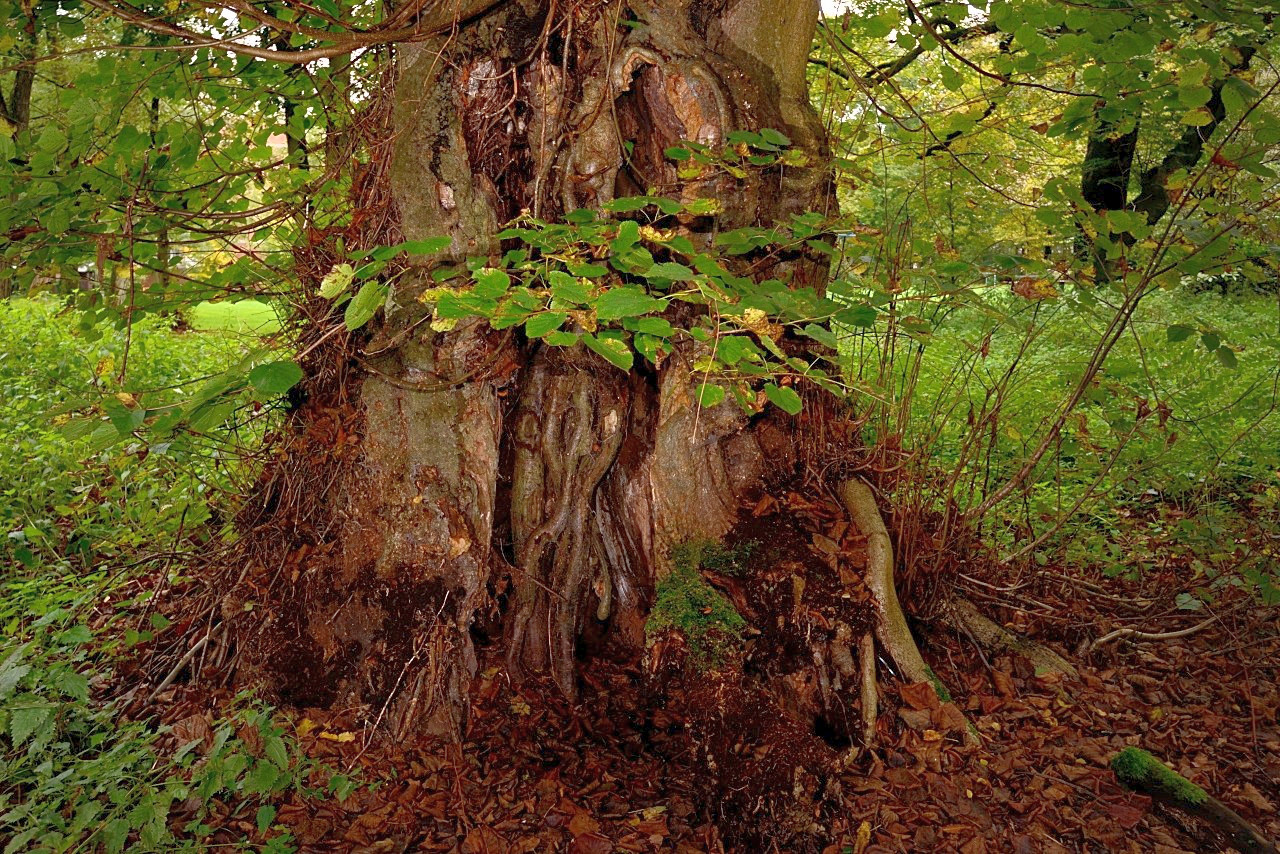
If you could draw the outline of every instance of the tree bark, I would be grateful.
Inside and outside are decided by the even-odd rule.
[[[679,224],[696,244],[708,245],[716,229],[771,222],[831,204],[824,130],[808,101],[804,66],[817,19],[818,0],[787,4],[755,0],[617,0],[567,9],[535,0],[507,0],[432,40],[401,46],[396,53],[389,187],[395,206],[390,238],[451,237],[450,248],[415,258],[389,294],[385,319],[351,364],[311,368],[310,399],[296,414],[283,458],[265,474],[258,498],[243,516],[250,579],[261,578],[271,592],[267,612],[238,617],[244,675],[301,704],[362,704],[401,731],[414,728],[456,735],[465,720],[467,686],[477,667],[476,642],[500,642],[516,676],[548,675],[569,698],[576,695],[574,664],[578,638],[589,624],[636,649],[668,547],[687,538],[722,536],[767,471],[786,467],[789,436],[727,404],[699,412],[693,400],[695,345],[679,344],[657,370],[619,371],[585,350],[544,347],[474,321],[433,332],[422,296],[435,269],[474,257],[497,258],[499,225],[524,210],[550,220],[578,207],[598,208],[617,196],[652,192],[684,199],[716,196],[726,201],[719,217]],[[682,182],[662,151],[686,139],[720,147],[731,130],[782,129],[810,165],[764,170],[739,182],[724,176]],[[797,254],[767,272],[821,288],[826,264]],[[273,548],[280,567],[267,568]]]
[[[25,19],[18,40],[17,55],[26,63],[15,70],[12,85],[7,99],[0,91],[0,113],[11,126],[15,135],[28,129],[31,116],[31,104],[35,72],[34,62],[38,49],[39,33],[37,11],[33,2],[24,2],[21,7]]]

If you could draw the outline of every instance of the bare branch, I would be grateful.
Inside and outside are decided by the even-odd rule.
[[[327,45],[295,50],[283,50],[242,43],[245,32],[224,38],[215,38],[150,14],[128,3],[111,0],[85,0],[89,5],[132,25],[151,32],[181,39],[186,47],[223,49],[236,54],[276,62],[300,64],[347,54],[354,50],[395,43],[418,41],[438,35],[500,4],[504,0],[458,0],[452,4],[434,3],[431,11],[423,12],[421,6],[411,4],[409,16],[421,12],[411,24],[398,26],[404,17],[403,9],[382,25],[368,30],[354,30],[339,34],[286,22],[255,9],[248,15],[265,25],[331,42]],[[229,0],[214,6],[244,13],[247,4]]]

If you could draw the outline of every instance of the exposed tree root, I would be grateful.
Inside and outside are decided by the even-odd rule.
[[[1035,667],[1037,675],[1048,672],[1059,673],[1075,679],[1079,678],[1078,671],[1070,662],[1047,647],[1004,628],[984,615],[968,600],[958,599],[952,604],[948,618],[954,626],[962,629],[978,644],[990,650],[1012,652],[1028,660]]]
[[[1280,849],[1237,813],[1196,785],[1175,772],[1148,752],[1134,747],[1129,747],[1119,753],[1110,764],[1117,777],[1127,786],[1150,796],[1155,800],[1183,811],[1206,822],[1233,847],[1246,854],[1280,854]]]
[[[861,711],[864,746],[869,749],[873,747],[876,741],[876,731],[878,712],[878,692],[876,682],[876,670],[874,640],[872,632],[867,632],[861,637],[859,654],[861,669]]]
[[[860,478],[851,478],[840,485],[840,496],[854,523],[867,539],[867,585],[872,594],[877,612],[876,636],[908,682],[930,682],[941,701],[950,702],[950,695],[935,673],[925,662],[914,640],[898,599],[895,586],[892,543],[869,485]],[[965,730],[965,743],[978,744],[980,739],[971,723]]]
[[[1112,641],[1123,638],[1134,641],[1156,641],[1177,639],[1189,636],[1206,628],[1217,621],[1219,616],[1215,615],[1189,628],[1174,631],[1153,633],[1130,628],[1123,628],[1117,629],[1101,637],[1091,645],[1089,649],[1094,649]]]

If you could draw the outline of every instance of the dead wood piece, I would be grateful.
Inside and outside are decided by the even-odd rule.
[[[1214,615],[1201,622],[1188,628],[1174,631],[1162,632],[1148,632],[1126,627],[1115,630],[1101,637],[1093,643],[1091,648],[1096,648],[1114,640],[1123,638],[1132,641],[1156,641],[1177,639],[1189,636],[1208,627],[1218,620],[1218,616]]]
[[[1207,823],[1233,847],[1244,854],[1280,854],[1280,849],[1237,813],[1146,751],[1135,747],[1127,747],[1111,760],[1111,768],[1121,782],[1130,788],[1148,795],[1157,801],[1180,810]]]
[[[978,644],[990,650],[1012,652],[1028,660],[1035,668],[1037,675],[1045,673],[1059,673],[1074,679],[1079,679],[1079,673],[1071,663],[1048,647],[1006,629],[984,615],[970,601],[961,599],[954,602],[948,616],[954,625],[965,630]]]
[[[208,642],[212,634],[211,630],[196,641],[167,674],[148,697],[148,701],[154,701],[158,695],[170,686],[183,669],[189,665],[196,655]]]

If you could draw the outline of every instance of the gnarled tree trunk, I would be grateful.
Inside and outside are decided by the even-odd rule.
[[[269,512],[300,487],[313,509],[280,567],[261,567],[272,593],[264,610],[241,620],[245,671],[296,702],[362,704],[398,727],[457,733],[476,662],[476,615],[500,611],[507,661],[516,674],[549,674],[567,696],[575,695],[574,644],[588,624],[639,646],[655,580],[671,543],[726,533],[740,504],[769,470],[785,469],[790,437],[729,404],[699,412],[693,399],[693,342],[677,346],[658,370],[621,372],[585,350],[543,347],[473,321],[436,333],[420,299],[433,269],[474,256],[497,257],[499,225],[524,210],[546,219],[637,193],[722,199],[722,214],[680,223],[695,244],[707,244],[715,230],[771,221],[829,205],[823,129],[809,102],[804,68],[818,13],[818,0],[783,4],[765,0],[611,0],[573,4],[509,0],[480,4],[447,35],[397,49],[390,186],[399,230],[407,240],[448,234],[453,244],[436,256],[421,256],[393,286],[384,320],[336,396],[357,387],[348,410],[333,407],[334,394],[316,395],[296,415],[295,437],[353,437],[323,463],[328,476],[290,477],[290,467],[315,467],[315,453],[300,445],[269,472],[256,511]],[[681,182],[663,149],[687,139],[718,147],[734,129],[782,129],[811,165],[769,168],[742,181],[723,176]],[[775,263],[769,274],[820,287],[825,265],[799,255]]]

